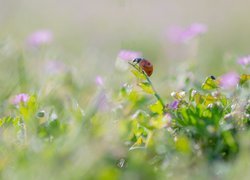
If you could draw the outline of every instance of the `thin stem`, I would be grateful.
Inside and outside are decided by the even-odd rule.
[[[154,93],[154,95],[159,102],[161,103],[163,110],[164,113],[168,112],[166,111],[166,107],[165,104],[160,96],[155,89],[152,82],[151,81],[146,73],[141,69],[141,70],[134,64],[129,62],[130,65],[134,67],[137,71],[142,72],[142,73],[145,77],[147,81],[150,85]]]

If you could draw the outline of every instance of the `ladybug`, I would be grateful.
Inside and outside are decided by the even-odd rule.
[[[151,76],[153,72],[153,67],[152,63],[147,60],[143,58],[136,58],[132,61],[135,63],[138,63],[140,68],[149,76]]]

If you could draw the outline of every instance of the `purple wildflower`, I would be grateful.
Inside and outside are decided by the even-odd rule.
[[[194,38],[207,32],[207,26],[203,24],[198,23],[194,23],[189,26],[190,27],[184,28],[178,26],[174,26],[170,27],[167,33],[168,38],[171,42],[178,43],[185,43]]]
[[[95,79],[95,81],[96,85],[101,86],[105,85],[104,84],[104,81],[102,77],[101,76],[97,76]]]
[[[23,93],[16,95],[12,100],[12,104],[17,105],[23,102],[27,102],[29,98],[29,95],[24,93]]]
[[[41,31],[37,31],[33,33],[29,36],[28,35],[27,41],[28,45],[32,46],[33,47],[39,47],[39,46],[51,43],[53,39],[53,35],[51,31],[47,30],[39,30]]]
[[[142,53],[141,52],[126,50],[121,50],[118,55],[118,59],[119,58],[123,60],[128,60],[126,61],[132,60],[134,59],[142,56]]]
[[[170,104],[169,108],[170,106],[170,108],[175,110],[176,109],[178,108],[179,103],[180,102],[176,100],[174,101],[171,103]]]
[[[237,73],[233,72],[228,72],[230,73],[224,74],[224,75],[220,77],[220,86],[225,89],[229,89],[234,87],[237,86],[237,85],[239,81],[239,75]]]
[[[249,55],[247,56],[246,56],[238,58],[237,62],[239,62],[237,63],[243,66],[246,66],[250,64],[250,55]]]

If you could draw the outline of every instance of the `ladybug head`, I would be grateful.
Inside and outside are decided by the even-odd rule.
[[[142,58],[136,58],[132,61],[138,63],[144,59]]]
[[[210,76],[212,80],[215,80],[216,79],[215,76],[212,75]]]

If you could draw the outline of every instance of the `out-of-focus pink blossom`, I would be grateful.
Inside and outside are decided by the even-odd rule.
[[[207,26],[203,24],[198,23],[194,23],[189,26],[190,27],[185,28],[178,26],[173,26],[168,29],[167,36],[170,41],[174,43],[185,43],[194,38],[207,32]]]
[[[238,58],[237,63],[243,66],[246,66],[250,64],[250,55],[246,56]]]
[[[118,55],[118,58],[124,60],[128,60],[126,61],[132,60],[134,59],[142,56],[142,53],[141,52],[126,50],[121,50]]]
[[[165,127],[167,128],[171,127],[172,118],[170,114],[168,113],[163,117],[163,121],[164,121],[166,126]]]
[[[110,106],[109,105],[107,94],[106,95],[105,91],[101,91],[97,98],[96,102],[97,108],[99,111],[105,111],[109,110]]]
[[[51,31],[47,30],[41,30],[37,31],[28,36],[27,41],[28,45],[32,46],[33,47],[39,47],[39,46],[51,43],[53,40],[53,33]]]
[[[50,60],[46,62],[45,65],[45,70],[47,73],[48,74],[58,74],[66,71],[66,67],[64,63],[58,60]]]
[[[195,35],[198,35],[203,34],[207,32],[207,26],[205,24],[197,23],[193,23],[193,25],[192,23],[188,29],[188,31],[192,32],[194,36]]]
[[[229,72],[229,73],[222,75],[219,80],[220,84],[221,87],[225,89],[228,89],[236,87],[239,81],[239,75],[237,73],[233,72]]]
[[[29,98],[29,95],[24,93],[23,93],[16,95],[12,100],[12,104],[18,105],[19,104],[22,102],[27,102]]]
[[[172,109],[177,109],[179,104],[179,101],[176,100],[174,101],[171,103],[170,103],[169,107]]]
[[[182,28],[178,26],[173,26],[169,28],[167,34],[168,39],[172,42],[177,43],[179,43],[183,41],[182,32],[183,34],[183,28]]]
[[[95,81],[96,85],[101,86],[105,85],[104,84],[104,81],[102,77],[101,76],[97,76],[95,79]]]

